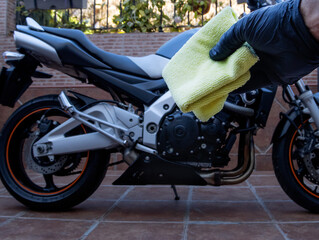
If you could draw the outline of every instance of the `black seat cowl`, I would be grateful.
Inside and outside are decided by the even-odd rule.
[[[64,65],[84,66],[89,67],[106,68],[110,69],[111,67],[100,61],[89,54],[81,48],[78,44],[73,41],[54,35],[45,32],[30,30],[30,28],[26,26],[17,25],[17,30],[20,32],[25,33],[38,39],[46,43],[54,48],[58,54],[61,61]],[[23,49],[24,47],[28,48],[28,46],[21,46]]]
[[[143,76],[147,76],[147,74],[126,56],[119,55],[104,51],[93,44],[86,36],[82,31],[73,29],[61,29],[49,27],[43,27],[44,30],[49,33],[62,37],[64,37],[73,41],[80,45],[81,47],[87,51],[93,56],[101,61],[115,69],[125,72],[134,73],[132,74]]]

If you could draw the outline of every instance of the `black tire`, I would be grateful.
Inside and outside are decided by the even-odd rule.
[[[109,159],[109,154],[105,151],[92,151],[61,156],[55,156],[57,160],[53,161],[63,161],[63,167],[55,172],[48,174],[44,174],[36,168],[32,160],[34,158],[29,150],[32,142],[36,138],[37,122],[44,114],[47,120],[55,123],[55,125],[69,118],[61,109],[56,95],[49,95],[34,99],[23,105],[13,113],[4,126],[0,135],[0,172],[1,179],[5,187],[15,198],[26,206],[34,210],[59,211],[70,208],[80,203],[86,199],[97,189],[104,177],[106,172]],[[73,130],[71,134],[75,134],[79,132],[84,133],[89,130],[81,126]],[[42,159],[39,164],[51,164],[48,160]]]
[[[298,138],[299,133],[296,127],[297,126],[300,131],[305,131],[313,139],[318,142],[319,141],[314,135],[314,129],[315,129],[309,121],[309,116],[303,116],[303,118],[297,117],[294,121],[296,125],[291,125],[288,130],[286,135],[273,143],[273,164],[276,176],[282,188],[292,200],[302,207],[314,213],[319,213],[319,186],[318,175],[315,179],[311,175],[305,164],[304,159],[297,149],[300,149],[306,145],[304,140]],[[313,168],[319,172],[319,151],[314,149],[313,151],[315,158],[311,159]]]

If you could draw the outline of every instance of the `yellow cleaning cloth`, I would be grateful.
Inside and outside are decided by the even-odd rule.
[[[178,107],[184,112],[193,111],[196,116],[202,121],[206,121],[222,109],[229,93],[243,85],[249,80],[250,76],[249,69],[259,60],[253,51],[251,47],[246,44],[240,48],[225,60],[216,62],[210,59],[209,52],[217,43],[223,34],[237,21],[237,17],[232,8],[227,7],[212,19],[193,36],[188,41],[174,56],[166,66],[163,72],[164,79]]]

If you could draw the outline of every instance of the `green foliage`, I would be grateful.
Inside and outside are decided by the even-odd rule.
[[[106,0],[97,3],[98,1],[89,0],[87,8],[81,11],[81,17],[86,20],[80,22],[80,10],[71,9],[67,10],[26,10],[23,1],[19,0],[16,7],[17,15],[17,24],[25,24],[25,17],[33,17],[40,25],[65,28],[72,28],[79,29],[87,33],[122,32],[151,32],[160,31],[166,26],[165,30],[174,31],[182,31],[191,27],[205,24],[212,16],[212,14],[205,15],[216,0],[170,0],[174,5],[174,14],[172,5],[165,7],[165,0],[117,0],[122,3],[118,8],[120,9],[120,14],[113,16],[113,21],[117,26],[110,24],[106,13],[108,5]],[[221,9],[224,3],[230,0],[219,0],[215,7],[217,11]],[[172,17],[170,18],[166,15],[166,11],[172,11],[168,14]]]
[[[129,0],[125,0],[121,10],[122,14],[114,16],[113,21],[117,25],[119,29],[123,30],[125,32],[133,32],[137,31],[142,32],[151,32],[158,31],[162,26],[167,24],[170,19],[167,15],[161,13],[162,8],[165,4],[165,0],[134,0],[136,1]]]
[[[209,10],[210,8],[210,4],[216,2],[216,0],[177,0],[175,3],[175,7],[177,14],[177,16],[181,18],[182,19],[184,19],[187,14],[191,12],[195,13],[194,14],[194,18],[196,19],[202,16],[202,14],[206,14]]]
[[[26,10],[23,4],[23,2],[19,2],[17,5],[16,9],[17,15],[17,23],[20,24],[25,24],[25,18],[27,17],[31,17],[41,25],[46,26],[63,28],[78,29],[83,31],[87,33],[91,33],[88,26],[87,22],[84,22],[80,23],[80,21],[74,16],[70,16],[69,11],[67,10],[36,10],[38,9],[30,10]]]
[[[90,33],[89,28],[87,25],[87,22],[82,22],[82,23],[74,16],[70,16],[69,12],[68,11],[60,10],[55,12],[56,16],[55,15],[56,20],[54,24],[55,27],[64,28],[74,29],[78,29],[84,32],[89,33]],[[54,13],[53,16],[54,18]]]
[[[26,17],[30,17],[34,19],[36,21],[40,23],[45,26],[52,26],[53,22],[51,15],[52,10],[26,10],[23,4],[23,2],[19,2],[19,3],[16,8],[17,16],[17,24],[25,24],[25,21]]]

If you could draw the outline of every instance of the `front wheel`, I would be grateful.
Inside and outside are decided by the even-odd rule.
[[[109,159],[109,155],[104,151],[93,151],[55,156],[35,158],[31,151],[33,143],[57,126],[68,119],[69,117],[61,108],[56,95],[50,95],[37,98],[25,104],[12,114],[4,126],[0,136],[0,174],[2,182],[10,193],[19,201],[28,207],[37,210],[51,210],[49,211],[63,210],[74,206],[80,203],[89,197],[96,189],[99,186],[105,175]],[[84,134],[90,130],[79,124],[79,126],[64,134],[68,136],[79,134]]]
[[[317,149],[319,141],[318,135],[315,131],[315,127],[309,120],[309,116],[304,116],[302,117],[298,117],[294,120],[295,126],[291,125],[288,130],[285,136],[273,144],[273,164],[276,176],[280,184],[283,189],[291,199],[304,208],[310,210],[308,211],[319,213],[319,150]]]

